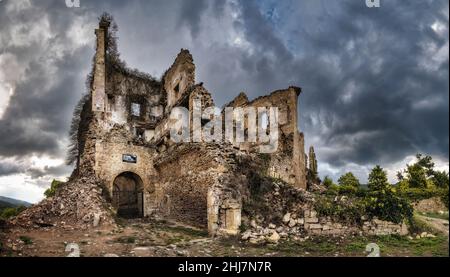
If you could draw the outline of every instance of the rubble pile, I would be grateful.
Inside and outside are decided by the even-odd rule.
[[[40,203],[29,208],[11,220],[10,225],[27,228],[58,227],[72,229],[87,229],[91,227],[95,227],[107,225],[115,225],[115,222],[110,204],[104,199],[101,184],[95,177],[80,177],[75,180],[69,181],[61,186],[53,197],[45,199]]]

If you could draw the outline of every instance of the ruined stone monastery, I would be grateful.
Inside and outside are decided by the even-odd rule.
[[[318,199],[326,190],[317,179],[317,162],[312,148],[307,158],[304,149],[304,137],[298,128],[298,101],[301,91],[299,87],[290,87],[250,101],[243,92],[218,112],[226,117],[228,108],[278,108],[278,125],[270,123],[270,133],[278,131],[277,148],[269,153],[260,150],[266,143],[260,140],[248,140],[239,143],[225,139],[212,142],[191,142],[175,143],[171,136],[174,117],[170,114],[177,108],[183,107],[189,120],[198,122],[181,130],[193,136],[200,129],[218,121],[208,116],[198,119],[194,114],[215,106],[211,94],[199,83],[195,82],[195,66],[191,55],[186,49],[180,52],[172,65],[159,80],[138,71],[128,69],[119,57],[114,35],[116,28],[109,16],[103,16],[96,31],[97,43],[92,72],[87,81],[88,91],[75,110],[72,125],[69,161],[77,164],[69,180],[56,190],[55,195],[26,210],[11,221],[11,225],[28,228],[57,227],[71,230],[95,228],[101,225],[116,225],[117,217],[159,219],[185,224],[207,230],[210,235],[236,235],[243,231],[242,239],[251,243],[276,242],[281,238],[301,239],[311,235],[367,235],[408,234],[407,226],[364,216],[350,220],[317,211]],[[244,130],[245,136],[250,136],[250,116],[233,118],[232,129]],[[352,202],[345,195],[333,199],[332,205],[352,206]],[[261,114],[258,110],[257,117],[273,115]]]
[[[210,93],[195,80],[195,66],[192,55],[186,50],[182,50],[160,81],[134,71],[125,70],[114,63],[108,52],[110,22],[102,20],[96,32],[97,42],[90,96],[82,109],[78,137],[78,156],[75,176],[91,172],[104,183],[111,202],[120,217],[142,217],[157,215],[206,228],[212,233],[222,232],[237,233],[240,225],[242,202],[248,192],[249,168],[242,164],[246,160],[263,160],[268,174],[298,188],[306,189],[306,170],[303,134],[298,130],[298,99],[302,89],[291,87],[251,101],[242,93],[226,107],[279,107],[279,140],[278,149],[275,153],[264,155],[256,153],[257,143],[224,144],[204,143],[173,143],[169,138],[170,114],[173,107],[185,107],[192,111],[193,97],[201,97],[203,108],[215,105]]]

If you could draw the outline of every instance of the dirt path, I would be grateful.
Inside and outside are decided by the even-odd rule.
[[[420,215],[419,214],[419,218],[420,218],[423,220],[433,228],[447,236],[447,239],[449,236],[449,222],[448,220],[433,218]]]
[[[24,229],[13,229],[4,233],[0,232],[0,256],[45,257],[64,257],[70,254],[66,251],[67,245],[76,244],[82,257],[98,257],[109,256],[132,257],[275,257],[329,257],[352,256],[363,257],[367,256],[365,250],[368,243],[377,243],[383,250],[383,256],[443,256],[448,257],[448,228],[441,220],[433,221],[447,236],[440,235],[435,238],[426,238],[411,240],[405,237],[353,237],[341,238],[321,237],[305,239],[304,241],[286,241],[276,245],[253,245],[243,242],[237,238],[221,239],[213,239],[209,237],[206,231],[191,227],[163,221],[145,221],[136,220],[124,222],[117,227],[108,227],[82,231],[78,230],[67,230],[58,228]]]

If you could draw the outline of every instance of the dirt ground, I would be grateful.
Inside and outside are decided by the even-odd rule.
[[[1,233],[0,256],[31,257],[63,257],[71,254],[70,250],[66,251],[67,246],[73,243],[77,244],[81,257],[208,257],[212,256],[227,257],[268,257],[275,256],[316,257],[367,256],[366,247],[368,243],[378,243],[382,256],[449,256],[448,243],[448,226],[447,233],[431,238],[412,239],[405,237],[390,236],[382,237],[340,237],[334,238],[324,237],[308,238],[304,241],[285,241],[275,245],[252,245],[241,242],[238,238],[218,239],[210,238],[205,231],[191,227],[163,221],[131,220],[122,222],[119,227],[104,227],[88,231],[68,230],[53,228],[45,228],[30,230],[16,229]]]

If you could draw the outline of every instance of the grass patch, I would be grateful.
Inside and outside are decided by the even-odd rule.
[[[117,242],[125,244],[134,244],[136,241],[136,237],[128,236],[124,237],[121,237],[117,239]]]
[[[166,242],[168,245],[180,243],[184,241],[184,238],[180,236],[172,236],[174,237],[169,237],[166,241]]]
[[[29,245],[33,244],[33,242],[31,238],[26,236],[20,236],[19,238],[25,245]]]
[[[423,213],[419,212],[418,214],[426,217],[434,218],[438,219],[449,220],[449,213],[447,212],[442,213],[444,214],[436,213]]]
[[[409,223],[409,229],[411,233],[415,234],[419,234],[425,232],[430,233],[434,233],[436,230],[433,228],[425,221],[416,215],[415,214]]]
[[[410,240],[406,237],[395,235],[385,236],[362,238],[356,238],[352,241],[346,244],[344,248],[346,253],[351,252],[357,254],[361,254],[365,253],[366,245],[372,242],[377,244],[380,248],[381,256],[440,256],[447,257],[449,256],[447,239],[445,236],[438,236],[435,238],[426,238]]]
[[[303,242],[293,241],[283,241],[276,245],[261,245],[257,246],[245,245],[245,253],[254,256],[262,256],[267,253],[276,253],[276,256],[289,257],[309,256],[314,257],[321,257],[344,256],[350,257],[357,256],[363,257],[367,256],[366,247],[369,243],[376,243],[380,248],[380,253],[382,257],[412,257],[416,256],[435,257],[449,257],[449,249],[446,236],[438,236],[434,238],[427,238],[410,240],[409,238],[396,235],[389,236],[357,237],[350,237],[343,239],[338,239],[323,237],[317,237]],[[228,245],[223,245],[225,249]]]
[[[379,237],[378,243],[380,246],[382,253],[385,252],[388,254],[394,255],[399,252],[403,252],[404,250],[408,250],[407,253],[408,256],[449,256],[448,249],[447,238],[443,236],[438,236],[435,238],[426,238],[410,240],[404,237],[390,236],[386,237]]]

